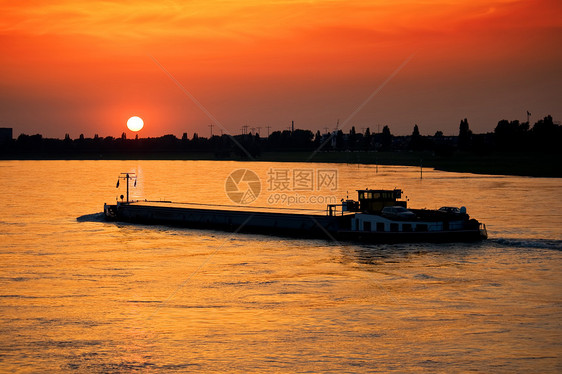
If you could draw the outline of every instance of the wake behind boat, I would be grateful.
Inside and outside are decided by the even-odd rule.
[[[176,203],[169,201],[130,201],[128,194],[129,174],[127,174],[127,200],[113,204],[104,204],[104,215],[109,220],[147,224],[158,224],[207,229],[257,233],[270,235],[367,242],[372,243],[419,242],[465,242],[482,240],[488,238],[485,225],[470,217],[464,207],[443,207],[437,210],[421,209],[408,209],[406,201],[401,200],[402,191],[398,189],[390,190],[357,190],[358,200],[346,200],[339,204],[328,204],[325,210],[299,209],[189,203]]]

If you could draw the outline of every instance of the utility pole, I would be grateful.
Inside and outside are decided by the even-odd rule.
[[[258,126],[257,128],[257,132],[260,136],[261,134],[261,128],[263,128]]]
[[[211,123],[211,124],[207,126],[210,127],[210,135],[212,139],[213,136],[213,126],[215,126]]]
[[[266,126],[266,127],[268,131],[268,139],[270,135],[270,130],[271,126],[267,125],[269,126]]]

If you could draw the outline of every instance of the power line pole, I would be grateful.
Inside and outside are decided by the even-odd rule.
[[[213,136],[213,126],[215,126],[211,123],[211,124],[207,126],[210,127],[210,135],[212,139]]]

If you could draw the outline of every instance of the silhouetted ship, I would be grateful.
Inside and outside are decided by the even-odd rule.
[[[437,210],[419,209],[408,209],[406,201],[400,200],[403,192],[399,189],[389,190],[366,190],[358,190],[358,201],[348,199],[340,204],[329,204],[325,210],[276,208],[188,203],[176,203],[169,201],[130,201],[127,194],[127,201],[104,205],[105,217],[110,220],[146,224],[156,224],[239,232],[260,233],[270,235],[379,243],[414,242],[466,242],[482,240],[488,238],[485,225],[469,217],[464,207],[443,207]]]

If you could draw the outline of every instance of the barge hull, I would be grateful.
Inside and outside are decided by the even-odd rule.
[[[152,225],[163,225],[236,232],[256,233],[279,236],[314,238],[329,240],[376,243],[425,242],[472,242],[484,239],[479,229],[420,232],[398,232],[362,231],[350,230],[352,215],[335,216],[312,214],[299,214],[275,212],[225,210],[217,209],[202,209],[187,207],[178,207],[151,205],[136,205],[132,203],[122,203],[115,205],[105,205],[104,210],[106,217],[111,220]]]
[[[335,236],[338,240],[347,241],[352,241],[366,243],[442,243],[465,242],[476,242],[486,239],[479,230],[460,230],[442,231],[420,232],[372,232],[350,231],[338,231]]]
[[[118,221],[155,225],[164,225],[238,232],[262,233],[271,235],[330,239],[330,233],[337,232],[342,220],[348,218],[322,215],[316,215],[269,212],[240,211],[213,209],[206,209],[153,206],[147,205],[121,204],[106,206],[106,217]],[[111,217],[107,210],[113,210],[115,216]]]

